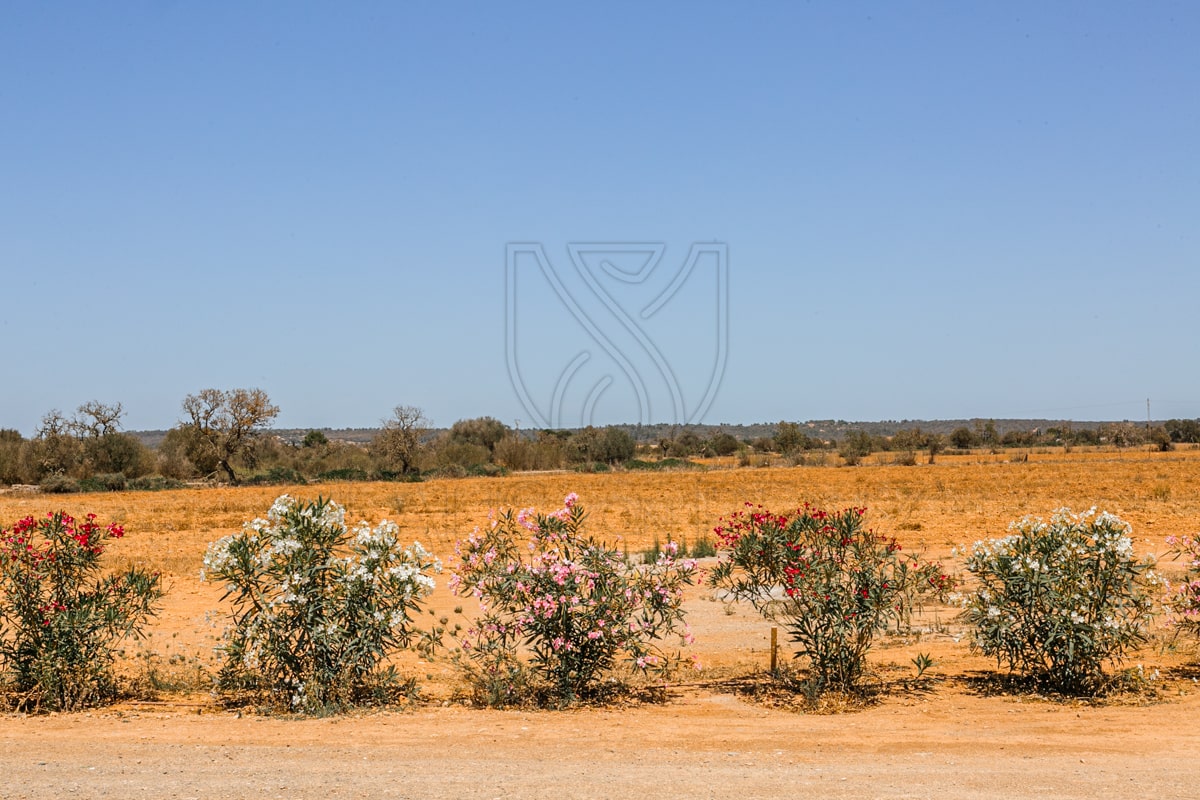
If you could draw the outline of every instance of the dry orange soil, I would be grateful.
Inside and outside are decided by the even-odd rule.
[[[457,679],[446,664],[403,655],[400,664],[419,680],[427,701],[412,708],[313,721],[227,712],[199,687],[78,715],[0,716],[0,798],[119,797],[417,797],[624,798],[651,793],[669,797],[1125,797],[1192,798],[1200,794],[1197,721],[1200,713],[1200,658],[1193,647],[1170,653],[1150,647],[1134,660],[1160,675],[1156,697],[1097,705],[980,693],[976,679],[996,669],[994,663],[971,654],[949,607],[929,608],[918,622],[919,636],[884,638],[872,655],[876,676],[890,687],[879,702],[863,710],[831,715],[803,714],[750,701],[722,685],[726,679],[754,674],[767,664],[769,626],[747,609],[727,609],[697,586],[686,601],[703,672],[682,676],[665,704],[558,712],[488,711],[450,703]],[[170,593],[147,641],[129,645],[127,671],[137,673],[152,653],[161,677],[184,684],[212,665],[221,588],[197,580],[206,543],[261,515],[283,490],[306,499],[321,493],[345,505],[351,519],[390,518],[447,561],[454,543],[498,506],[556,508],[567,491],[579,492],[593,531],[622,541],[631,553],[647,547],[654,536],[693,541],[747,499],[781,510],[808,501],[831,507],[866,505],[872,526],[934,556],[949,559],[951,546],[1002,534],[1009,520],[1062,507],[1108,509],[1132,523],[1138,550],[1162,555],[1167,534],[1200,531],[1200,450],[1161,454],[1141,452],[1036,453],[1020,464],[1004,456],[940,457],[934,466],[805,467],[649,474],[546,474],[405,484],[362,484],[59,496],[0,493],[0,524],[56,508],[122,523],[128,533],[107,554],[114,565],[135,561],[164,572]],[[934,655],[933,680],[914,686],[911,660],[919,651]],[[431,604],[442,614],[458,602],[440,587]]]

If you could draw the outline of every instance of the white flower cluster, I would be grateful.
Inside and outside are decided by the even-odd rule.
[[[1055,511],[1048,524],[1038,517],[1029,516],[1009,524],[1010,535],[1001,538],[977,541],[971,546],[969,562],[982,566],[989,565],[1002,571],[1014,572],[1025,570],[1033,573],[1044,572],[1051,568],[1051,561],[1079,560],[1098,553],[1114,555],[1123,560],[1133,559],[1133,545],[1130,525],[1107,511],[1097,515],[1094,507],[1080,514],[1072,513],[1069,508],[1061,508]],[[1051,552],[1044,553],[1039,557],[1021,554],[1020,550],[1026,543],[1045,539],[1050,533],[1068,531],[1078,535],[1058,537],[1057,547]]]
[[[434,588],[435,580],[424,571],[429,568],[440,574],[443,565],[418,542],[414,541],[409,548],[401,548],[398,544],[399,527],[393,522],[385,519],[373,528],[365,521],[356,526],[351,555],[342,560],[344,581],[351,584],[360,584],[399,592],[404,600],[426,597]]]
[[[200,579],[203,581],[207,579],[208,574],[223,575],[233,563],[233,556],[229,550],[235,539],[235,535],[227,535],[209,544],[203,559],[203,567],[200,572]]]

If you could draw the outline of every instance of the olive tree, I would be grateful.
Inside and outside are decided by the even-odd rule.
[[[24,437],[15,429],[0,429],[0,484],[14,484],[21,483],[23,479],[20,460],[21,449],[25,442]]]
[[[179,427],[186,430],[195,446],[210,456],[218,468],[225,473],[231,483],[236,485],[239,481],[231,463],[234,458],[245,451],[257,437],[278,415],[279,408],[271,404],[268,396],[262,389],[235,389],[226,391],[217,389],[204,389],[196,394],[185,397],[182,405],[184,417]]]
[[[56,408],[44,415],[33,438],[22,449],[22,471],[29,482],[38,483],[48,476],[69,474],[77,471],[82,459],[82,447],[78,438],[74,435],[72,422]]]
[[[429,422],[420,408],[414,406],[400,405],[394,409],[392,417],[383,422],[383,428],[371,442],[371,453],[384,468],[396,469],[405,476],[417,470],[417,462],[428,430]]]
[[[147,473],[152,467],[152,454],[135,436],[121,431],[121,418],[125,415],[121,402],[110,405],[95,401],[90,401],[80,406],[70,423],[70,428],[82,445],[83,472],[88,474],[105,473],[120,473],[128,477],[138,477]]]
[[[950,442],[956,449],[966,450],[975,446],[977,441],[976,435],[969,429],[965,427],[957,427],[950,435]]]
[[[494,453],[497,445],[509,434],[509,427],[493,417],[486,416],[478,418],[458,420],[452,426],[449,433],[449,437],[452,442],[458,444],[469,444],[487,448],[490,457]]]

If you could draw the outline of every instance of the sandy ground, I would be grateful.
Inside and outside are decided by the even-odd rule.
[[[1200,659],[1193,648],[1170,654],[1151,647],[1134,659],[1160,674],[1154,700],[1097,705],[981,694],[975,680],[996,666],[970,652],[949,608],[931,606],[917,624],[921,636],[885,637],[871,656],[877,677],[889,685],[881,701],[864,710],[832,715],[805,714],[762,704],[722,686],[722,680],[755,674],[766,667],[770,626],[745,608],[728,609],[701,586],[690,591],[687,606],[704,672],[682,677],[665,703],[558,712],[489,711],[447,703],[457,680],[448,664],[400,660],[420,682],[426,701],[406,710],[309,720],[236,714],[221,707],[195,682],[212,665],[221,590],[196,578],[204,545],[266,510],[279,488],[72,496],[0,495],[0,521],[57,507],[121,522],[129,533],[110,553],[115,562],[145,563],[166,573],[170,593],[147,641],[129,647],[126,669],[142,669],[150,653],[164,677],[193,685],[178,693],[81,714],[32,716],[0,715],[0,798],[120,797],[269,798],[625,798],[652,793],[666,797],[993,798],[1197,797],[1200,778],[1195,756],[1200,744]],[[581,493],[600,529],[620,532],[631,553],[660,532],[693,540],[746,498],[760,499],[778,508],[812,497],[833,506],[866,503],[874,525],[940,557],[980,536],[1001,535],[1008,520],[1070,504],[1082,509],[1095,502],[1133,522],[1138,549],[1162,554],[1167,533],[1200,531],[1200,452],[1033,457],[1027,462],[952,459],[932,467],[804,468],[648,475],[553,475],[395,485],[381,484],[294,488],[301,497],[332,494],[360,518],[392,517],[443,556],[492,506],[536,504],[548,508],[573,488]],[[911,661],[918,652],[934,656],[933,679],[915,686]],[[440,615],[459,602],[440,588],[431,601]]]
[[[892,699],[860,713],[818,716],[768,709],[719,692],[687,691],[663,707],[567,712],[499,712],[450,707],[337,719],[283,720],[141,707],[116,712],[0,720],[4,798],[114,797],[193,798],[626,798],[644,795],[711,798],[822,797],[838,798],[1195,797],[1200,772],[1195,763],[1200,694],[1149,707],[1076,707],[938,691],[924,698]]]

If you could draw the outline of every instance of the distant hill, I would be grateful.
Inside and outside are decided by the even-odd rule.
[[[318,428],[329,439],[364,444],[369,443],[378,433],[380,429],[368,428],[344,428],[340,429]],[[144,431],[128,431],[131,435],[135,436],[141,443],[151,448],[157,448],[162,442],[167,434],[167,430],[148,430]],[[302,442],[305,436],[311,429],[271,429],[269,433],[289,443],[298,444]]]

